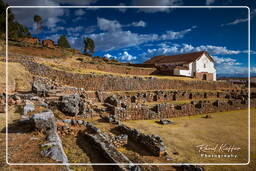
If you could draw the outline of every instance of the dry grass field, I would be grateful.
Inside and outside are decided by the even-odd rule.
[[[37,59],[37,62],[51,67],[57,70],[67,71],[68,72],[84,74],[97,74],[101,75],[108,74],[116,76],[132,77],[137,75],[121,74],[122,73],[107,72],[98,70],[90,69],[86,69],[82,67],[78,67],[80,62],[75,59],[77,58],[73,57],[69,57],[71,58],[59,59],[46,59],[40,58],[42,59]],[[182,80],[185,80],[192,81],[196,79],[187,77],[169,76],[151,75],[140,75],[140,77],[152,77],[160,79]],[[121,66],[123,67],[127,67],[129,66]],[[131,68],[135,68],[133,67],[128,67]],[[143,68],[146,69],[148,68]]]
[[[30,73],[25,69],[25,67],[18,63],[14,63],[10,62],[8,64],[8,84],[10,89],[14,87],[16,91],[27,91],[31,90],[32,77]],[[0,92],[4,91],[5,83],[6,79],[6,75],[5,69],[6,71],[6,66],[5,62],[0,62]]]
[[[160,135],[163,139],[167,147],[168,152],[176,162],[194,162],[198,163],[209,162],[214,162],[216,163],[221,162],[225,163],[229,162],[246,163],[248,159],[247,158],[247,135],[248,137],[247,128],[247,110],[240,110],[238,111],[234,111],[219,113],[215,113],[211,114],[212,118],[208,119],[202,118],[199,116],[176,118],[171,119],[175,123],[168,125],[160,125],[153,120],[146,120],[128,121],[124,123],[127,125],[136,128],[145,133],[150,134],[155,134]],[[217,144],[227,144],[234,145],[242,149],[238,152],[233,152],[238,155],[238,159],[218,158],[201,158],[196,145],[207,144],[213,146]],[[207,166],[206,170],[256,170],[255,155],[255,137],[253,137],[252,144],[252,157],[251,162],[249,166],[239,166],[241,167],[234,166],[230,167],[218,166]],[[253,123],[255,124],[255,114],[256,110],[252,109],[251,111]],[[255,127],[252,127],[252,135],[256,135]],[[173,152],[178,152],[178,155],[174,155]]]

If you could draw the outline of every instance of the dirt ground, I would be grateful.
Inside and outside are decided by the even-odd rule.
[[[124,122],[129,126],[135,127],[148,134],[157,134],[161,136],[168,148],[169,155],[175,160],[170,162],[219,162],[219,160],[214,159],[205,159],[199,158],[195,144],[202,144],[209,143],[210,145],[220,143],[234,144],[242,149],[238,154],[239,158],[238,160],[228,160],[222,159],[221,162],[246,162],[247,160],[247,110],[238,110],[240,111],[235,111],[211,114],[212,118],[206,119],[199,116],[176,118],[170,119],[175,123],[170,125],[160,125],[153,120],[133,121]],[[14,153],[18,154],[12,157],[12,162],[19,161],[26,162],[33,158],[34,158],[33,162],[52,162],[38,155],[39,151],[37,144],[40,142],[40,135],[28,133],[23,133],[11,132],[9,135],[10,158]],[[82,144],[81,138],[78,133],[75,137],[71,138],[68,136],[62,137],[64,148],[71,162],[101,162],[99,157],[95,156],[92,150],[88,152],[88,148],[82,148],[89,145],[87,144]],[[5,162],[5,114],[1,113],[0,116],[0,127],[1,131],[0,136],[0,164],[1,170],[51,170],[61,170],[61,166],[8,166]],[[247,171],[255,170],[255,157],[256,159],[255,149],[251,148],[252,152],[251,162],[249,166],[205,166],[205,169],[213,171],[236,170],[238,171],[243,170]],[[112,169],[96,166],[71,166],[71,169],[76,171],[93,170],[101,170]],[[97,121],[97,119],[88,119],[105,132],[113,127],[106,123]],[[10,124],[14,123],[20,116],[17,110],[12,109],[9,116]],[[133,152],[133,149],[119,149],[129,156],[136,154],[137,158],[139,155]],[[251,110],[252,118],[252,125],[254,125],[256,120],[255,114],[256,109]],[[255,137],[253,137],[251,146],[255,148]],[[255,127],[253,127],[251,134],[255,135]],[[17,144],[22,144],[22,148],[18,148]],[[174,155],[173,152],[178,152],[178,155]],[[164,166],[162,170],[166,170]],[[146,155],[147,158],[150,158]]]

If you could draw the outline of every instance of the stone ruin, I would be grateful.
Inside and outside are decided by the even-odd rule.
[[[43,46],[49,48],[54,49],[55,48],[54,41],[49,39],[45,40],[43,40],[42,43]]]

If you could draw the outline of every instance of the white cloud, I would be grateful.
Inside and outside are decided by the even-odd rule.
[[[122,52],[124,53],[121,53],[119,59],[121,59],[123,61],[131,61],[137,59],[135,58],[137,57],[133,56],[126,51]]]
[[[74,14],[77,16],[81,16],[85,14],[85,10],[81,9],[77,9]]]
[[[146,59],[147,59],[153,56],[162,55],[169,55],[182,53],[186,53],[198,51],[207,51],[212,55],[233,55],[241,53],[243,53],[242,51],[236,50],[231,50],[226,47],[222,46],[204,45],[198,46],[194,46],[190,44],[184,44],[186,43],[179,45],[180,44],[175,44],[169,45],[165,43],[163,43],[159,45],[160,47],[147,50],[147,53],[143,53],[142,56],[143,57]],[[219,61],[221,60],[220,58]]]
[[[241,65],[241,63],[237,62],[237,60],[232,58],[226,57],[221,57],[213,56],[214,60],[215,60],[216,64],[227,65],[234,66]]]
[[[117,57],[116,56],[112,56],[112,55],[108,53],[103,56],[110,59],[114,59],[112,58],[116,59]]]
[[[85,29],[83,28],[85,27],[80,26],[76,26],[78,27],[72,27],[65,29],[69,32],[80,32]]]
[[[170,31],[170,30],[164,33],[159,35],[157,34],[142,34],[134,33],[128,30],[129,31],[123,31],[122,29],[122,25],[116,20],[110,20],[103,18],[98,18],[97,20],[99,29],[105,31],[105,32],[100,33],[96,34],[92,34],[86,35],[91,38],[95,41],[97,50],[107,51],[117,49],[134,46],[139,45],[143,43],[156,41],[180,39],[180,38],[184,37],[184,35],[192,31],[196,26],[191,27],[191,28],[180,31],[174,32],[176,31]]]
[[[182,0],[133,0],[133,5],[136,6],[178,6],[183,4]],[[164,12],[168,12],[171,10],[168,8],[140,8],[139,11],[147,13]]]
[[[138,27],[146,27],[146,23],[145,22],[141,20],[141,21],[136,22],[132,22],[131,25],[131,26]]]
[[[126,51],[125,51],[121,53],[120,53],[116,56],[114,56],[108,53],[103,56],[110,59],[117,59],[123,62],[132,62],[132,61],[137,59],[138,58],[130,54]]]
[[[206,5],[210,5],[214,3],[216,1],[214,0],[206,0]]]
[[[97,23],[100,30],[105,31],[115,31],[120,30],[122,26],[121,25],[117,20],[110,20],[103,18],[99,18],[98,16],[97,21]]]
[[[235,25],[246,22],[248,21],[248,17],[244,18],[240,18],[236,19],[233,21],[228,23],[222,24],[221,23],[221,27],[226,26]],[[250,19],[253,19],[256,15],[256,9],[255,9],[251,11],[250,15]]]

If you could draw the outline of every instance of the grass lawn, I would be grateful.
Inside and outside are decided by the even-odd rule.
[[[177,118],[170,119],[175,122],[175,124],[167,125],[160,125],[153,120],[146,120],[128,121],[124,123],[127,125],[136,128],[145,133],[150,134],[156,134],[162,137],[169,153],[173,159],[177,162],[195,162],[200,163],[205,162],[214,162],[216,163],[221,162],[225,163],[229,162],[246,163],[248,159],[247,158],[248,150],[247,146],[248,142],[247,122],[248,116],[247,118],[248,110],[238,110],[236,111],[232,111],[219,113],[215,113],[211,114],[212,118],[208,119],[201,118],[201,116],[196,116]],[[237,154],[239,156],[235,159],[227,158],[207,158],[201,157],[196,146],[202,144],[206,144],[211,146],[225,144],[233,145],[242,149],[237,152],[233,152],[233,154]],[[236,168],[248,170],[256,169],[255,161],[255,149],[251,147],[252,153],[252,163],[248,166],[244,166],[239,167],[235,166],[231,167],[217,166],[207,166],[205,170],[236,170]],[[252,108],[251,113],[253,122],[255,123],[255,114],[256,110]],[[255,138],[253,138],[252,147],[255,147]],[[250,134],[255,135],[256,132],[254,128]],[[178,155],[174,155],[173,152],[178,152]]]

